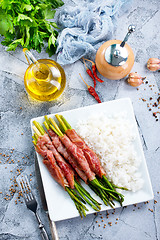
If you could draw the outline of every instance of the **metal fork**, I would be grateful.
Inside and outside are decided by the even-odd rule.
[[[17,183],[18,182],[26,204],[27,208],[31,210],[35,215],[39,225],[39,228],[41,232],[41,236],[43,240],[49,240],[49,238],[42,222],[37,212],[37,202],[31,190],[31,189],[27,176],[22,176],[24,177],[20,177],[17,179]]]

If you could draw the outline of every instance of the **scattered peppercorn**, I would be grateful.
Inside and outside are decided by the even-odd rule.
[[[153,212],[153,209],[149,209],[151,208],[147,209],[152,212]]]

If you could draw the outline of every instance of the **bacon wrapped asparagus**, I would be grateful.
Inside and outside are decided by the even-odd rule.
[[[85,217],[85,210],[89,210],[81,203],[82,199],[84,203],[87,202],[94,210],[99,211],[100,209],[100,204],[94,199],[91,196],[78,182],[75,178],[75,173],[71,166],[70,166],[60,154],[52,143],[51,139],[40,124],[34,121],[35,126],[33,128],[36,133],[33,138],[34,138],[34,142],[36,150],[43,158],[43,162],[46,166],[54,179],[67,191],[74,202],[81,216],[82,216],[82,212]],[[76,188],[77,192],[76,193],[74,188]]]
[[[61,130],[60,130],[54,120],[50,118],[49,121],[46,115],[45,117],[46,121],[45,120],[45,125],[49,125],[52,130],[58,135],[60,140],[70,154],[73,155],[79,165],[86,175],[89,185],[94,192],[101,198],[106,205],[110,204],[113,208],[114,202],[111,200],[113,199],[117,200],[121,205],[124,200],[123,195],[116,191],[112,184],[109,182],[105,175],[107,175],[106,174],[102,167],[101,167],[99,158],[96,155],[84,142],[76,133],[75,137],[75,131],[71,131],[71,133],[73,132],[74,133],[73,142],[71,140],[67,135],[62,133],[61,129],[64,133],[69,132],[69,130],[72,130],[70,125],[68,123],[62,116],[56,115],[57,118],[60,124]],[[95,175],[96,173],[98,176],[98,180]],[[75,138],[79,140],[76,141],[74,140]]]
[[[56,133],[51,129],[47,125],[47,129],[50,136],[53,144],[57,150],[69,163],[72,167],[77,173],[83,181],[87,183],[87,177],[85,173],[77,163],[74,157],[70,154],[69,154],[67,150],[60,140],[60,139]]]

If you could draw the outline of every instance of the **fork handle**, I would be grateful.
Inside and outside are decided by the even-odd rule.
[[[49,240],[48,235],[44,227],[42,227],[41,230],[41,236],[43,240]]]
[[[39,224],[39,228],[41,232],[41,236],[43,240],[49,240],[48,234],[47,233],[41,220],[37,212],[35,214],[38,222]]]

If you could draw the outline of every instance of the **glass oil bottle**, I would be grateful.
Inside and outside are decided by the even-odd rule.
[[[24,83],[26,90],[30,96],[37,100],[42,101],[50,101],[54,100],[59,97],[62,93],[65,87],[66,82],[66,78],[65,73],[62,67],[56,62],[52,60],[48,59],[42,59],[36,60],[35,58],[29,50],[25,48],[23,51],[27,60],[29,64],[29,66],[26,71],[25,74],[24,79]]]

